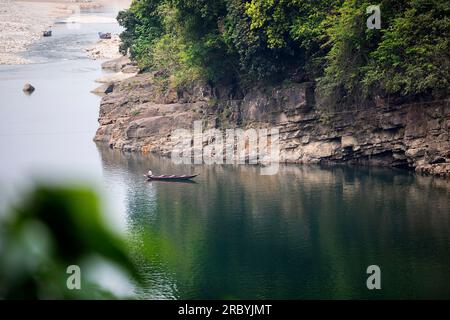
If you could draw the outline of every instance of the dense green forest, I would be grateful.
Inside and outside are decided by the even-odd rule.
[[[378,95],[417,96],[445,96],[450,88],[450,2],[446,0],[382,0],[377,3],[363,0],[134,0],[130,9],[119,14],[118,19],[125,30],[122,34],[122,53],[129,52],[143,70],[153,70],[173,86],[178,87],[200,80],[215,84],[233,84],[245,88],[256,83],[265,83],[314,81],[322,92],[341,101],[354,102],[358,99],[365,99]],[[365,23],[370,14],[366,13],[366,8],[371,5],[379,5],[381,10],[381,29],[369,29]]]

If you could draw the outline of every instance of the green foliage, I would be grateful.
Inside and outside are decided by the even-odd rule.
[[[365,9],[370,5],[369,1],[350,0],[344,2],[337,12],[337,17],[328,17],[326,32],[328,40],[323,46],[329,48],[327,55],[325,57],[326,63],[324,69],[324,76],[319,81],[320,87],[328,96],[336,98],[358,100],[361,94],[359,84],[363,76],[360,68],[367,63],[367,57],[376,40],[377,30],[369,30],[366,25],[366,18]]]
[[[404,1],[385,0],[380,3],[382,24],[382,30],[370,30],[366,28],[366,22],[365,8],[371,3],[368,1],[350,0],[345,2],[339,11],[339,18],[332,22],[327,31],[329,38],[327,44],[330,49],[326,56],[327,64],[324,71],[324,76],[320,80],[321,88],[325,90],[328,96],[343,97],[343,101],[353,103],[370,98],[375,94],[418,95],[428,95],[448,92],[450,88],[449,82],[450,74],[449,58],[450,21],[450,2],[443,0],[420,0]]]
[[[291,1],[285,0],[276,1],[272,0],[253,0],[246,4],[246,12],[251,18],[251,29],[262,29],[267,36],[269,48],[284,47],[293,42],[306,50],[314,50],[320,42],[324,32],[323,23],[326,18],[330,15],[335,7],[342,1],[331,0],[295,0]]]
[[[294,70],[298,62],[298,56],[302,55],[301,50],[287,46],[283,47],[275,47],[270,45],[270,39],[267,33],[261,28],[252,27],[252,19],[246,12],[246,3],[239,0],[228,1],[227,14],[223,20],[223,37],[228,47],[228,51],[235,56],[236,73],[241,82],[252,84],[254,80],[261,81],[271,80],[272,82],[280,81],[288,75],[289,70]]]
[[[150,48],[157,39],[163,34],[164,30],[162,24],[162,18],[158,10],[163,0],[147,0],[143,1],[133,1],[129,10],[121,11],[118,15],[117,20],[126,30],[120,35],[122,42],[120,50],[123,54],[130,53],[132,57],[136,59],[139,63],[140,67],[144,68],[150,64],[151,60],[149,56]]]
[[[159,10],[162,17],[163,25],[166,31],[159,39],[155,41],[153,45],[150,49],[150,53],[152,64],[152,68],[159,71],[159,73],[163,75],[163,79],[169,81],[171,85],[176,87],[191,82],[201,79],[201,70],[192,63],[192,56],[190,46],[180,34],[180,27],[176,24],[177,14],[177,10],[166,6],[161,6]]]
[[[386,91],[403,95],[448,93],[450,89],[450,2],[446,0],[415,0],[410,2],[406,9],[398,13],[392,21],[390,26],[383,31],[383,37],[377,48],[371,52],[369,64],[364,69],[365,73],[364,84],[368,86],[380,87]]]
[[[428,95],[449,90],[449,29],[450,3],[445,0],[382,0],[379,4],[381,8],[382,30],[369,30],[366,25],[366,8],[374,3],[368,0],[172,0],[134,0],[130,9],[119,14],[119,22],[126,28],[122,36],[122,52],[129,50],[142,68],[158,71],[166,75],[166,79],[172,86],[181,86],[200,80],[215,83],[231,83],[244,87],[252,85],[257,81],[272,83],[290,79],[294,81],[317,81],[320,91],[331,97],[337,97],[338,102],[353,104],[377,94],[415,95],[419,94]]]
[[[65,271],[69,265],[82,265],[84,260],[93,257],[100,257],[127,272],[136,279],[140,280],[134,264],[128,254],[127,243],[105,226],[100,211],[100,206],[96,195],[88,189],[75,188],[39,187],[22,202],[20,206],[13,210],[0,225],[0,298],[13,299],[55,299],[78,298],[110,298],[114,295],[83,280],[81,290],[67,290],[66,281],[69,276]],[[87,271],[82,268],[83,274]]]

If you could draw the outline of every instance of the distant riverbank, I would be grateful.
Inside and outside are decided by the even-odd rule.
[[[96,9],[107,3],[109,6],[113,5],[121,9],[129,5],[130,0],[122,0],[110,1],[102,0],[92,1],[48,0],[43,1],[37,0],[29,0],[25,1],[15,0],[0,0],[0,64],[23,64],[32,63],[33,61],[20,56],[20,53],[26,51],[28,47],[40,39],[42,35],[42,31],[48,29],[54,24],[56,20],[66,18],[73,15],[80,10]],[[83,23],[76,19],[70,23]]]

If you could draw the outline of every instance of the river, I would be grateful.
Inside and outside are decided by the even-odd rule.
[[[283,165],[275,176],[261,176],[257,166],[211,165],[175,165],[169,159],[124,153],[91,142],[96,130],[100,98],[89,92],[98,85],[93,81],[102,75],[101,62],[88,59],[81,50],[85,45],[96,41],[98,30],[119,31],[118,24],[101,24],[90,23],[74,29],[59,23],[54,29],[54,37],[43,40],[31,48],[25,57],[34,59],[39,63],[20,66],[0,66],[0,210],[16,200],[19,195],[36,181],[50,181],[88,185],[96,189],[102,196],[106,217],[112,227],[126,234],[135,246],[152,252],[153,263],[140,263],[140,271],[145,274],[146,286],[134,293],[143,298],[184,299],[239,299],[288,298],[295,299],[330,298],[334,299],[407,298],[450,298],[450,187],[448,181],[427,177],[419,177],[407,171],[373,168],[338,166],[334,167]],[[195,183],[146,182],[141,174],[150,168],[161,173],[200,173]],[[380,265],[382,276],[382,290],[368,290],[366,286],[368,265]],[[142,242],[133,236],[142,230],[148,231],[154,241]],[[27,81],[37,87],[33,95],[25,95],[21,89]],[[81,13],[87,15],[97,14],[112,16],[116,12],[106,11]]]

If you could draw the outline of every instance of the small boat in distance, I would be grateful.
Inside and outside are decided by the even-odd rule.
[[[51,37],[52,35],[52,30],[45,30],[47,31],[43,31],[43,37]]]
[[[154,180],[175,181],[183,181],[190,180],[198,176],[198,174],[194,175],[153,175],[145,174],[144,176],[146,177],[148,181]]]
[[[99,38],[102,39],[111,39],[112,37],[111,33],[108,33],[98,32]]]

